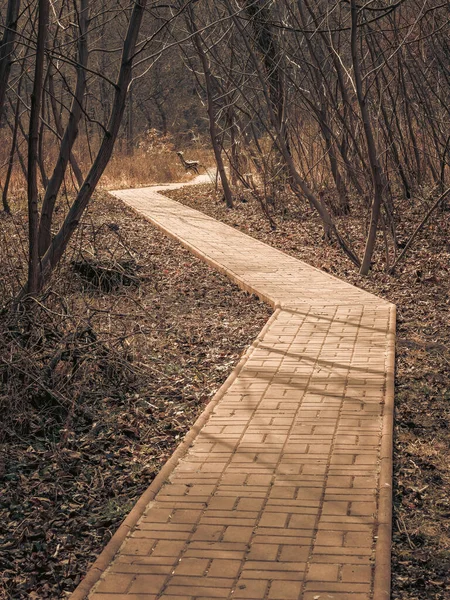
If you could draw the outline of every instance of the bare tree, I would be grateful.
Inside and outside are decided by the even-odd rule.
[[[39,223],[37,170],[38,156],[39,129],[44,71],[45,46],[48,26],[49,12],[49,0],[39,0],[38,7],[39,13],[33,90],[31,98],[30,121],[28,139],[28,205],[29,239],[28,279],[25,291],[29,294],[37,294],[39,287],[39,276],[38,229]]]
[[[19,126],[21,103],[21,99],[20,97],[23,78],[21,77],[18,84],[16,104],[14,110],[14,122],[12,126],[12,135],[10,151],[8,159],[8,165],[2,192],[2,202],[4,211],[9,214],[11,211],[8,200],[8,195],[9,187],[14,166],[14,159],[17,149],[17,141]],[[20,156],[20,160],[22,160],[21,154]],[[27,171],[24,169],[25,175]],[[23,58],[23,64],[25,61]],[[22,63],[22,71],[23,69],[23,65]]]
[[[115,87],[115,93],[108,124],[101,144],[93,164],[62,225],[42,259],[40,272],[36,289],[41,289],[53,270],[60,260],[85,210],[99,180],[110,159],[122,119],[125,107],[128,89],[131,80],[133,59],[135,54],[138,36],[147,0],[135,0],[130,18],[126,36],[124,41],[120,68]],[[27,284],[28,293],[31,287]]]
[[[379,219],[382,202],[383,186],[382,173],[378,158],[374,135],[362,85],[362,77],[357,45],[358,39],[358,9],[355,0],[350,0],[351,14],[351,52],[355,85],[357,97],[362,119],[373,183],[373,196],[371,213],[371,217],[364,255],[360,270],[360,274],[367,275],[370,268],[372,255],[374,250]]]
[[[226,172],[218,137],[214,104],[213,91],[213,80],[208,58],[201,35],[197,27],[194,10],[194,6],[189,6],[187,13],[187,22],[193,35],[193,42],[199,57],[202,67],[205,83],[207,103],[207,110],[209,122],[209,130],[213,149],[225,199],[228,208],[233,208],[233,197]]]
[[[3,37],[0,43],[0,121],[3,111],[6,91],[8,86],[9,77],[11,69],[15,41],[17,29],[17,25],[20,8],[20,0],[8,0],[6,17],[5,21]]]
[[[43,257],[51,242],[51,229],[53,212],[59,190],[63,181],[67,166],[72,154],[72,149],[77,136],[79,123],[82,115],[86,85],[86,69],[88,62],[87,28],[89,19],[89,7],[88,0],[80,0],[80,9],[78,15],[78,25],[79,29],[78,44],[77,79],[76,85],[67,126],[62,138],[59,154],[53,173],[46,187],[41,213],[39,228],[39,256]],[[62,128],[55,109],[54,111],[58,132],[62,134]],[[54,90],[51,97],[54,98]],[[52,75],[49,80],[52,81]],[[72,162],[75,162],[72,156]],[[81,180],[81,172],[79,175]]]

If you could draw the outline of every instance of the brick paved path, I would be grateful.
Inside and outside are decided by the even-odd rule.
[[[389,598],[393,360],[395,307],[208,217],[158,194],[156,187],[118,192],[114,194],[245,288],[273,304],[275,312],[211,407],[197,425],[199,430],[189,450],[174,467],[170,464],[162,475],[167,480],[144,499],[71,598],[84,598],[101,572],[101,579],[88,595],[91,600],[202,600],[221,599],[288,600],[377,600]],[[137,518],[141,516],[113,559],[115,551]]]

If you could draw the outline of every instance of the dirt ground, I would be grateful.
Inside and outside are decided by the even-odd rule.
[[[310,264],[397,304],[397,323],[394,478],[393,599],[410,600],[448,600],[450,596],[450,433],[450,214],[448,210],[437,212],[393,277],[383,271],[382,241],[371,276],[363,279],[337,246],[323,243],[321,225],[308,208],[301,208],[288,196],[280,199],[278,209],[271,209],[272,226],[255,200],[246,195],[238,199],[234,210],[227,210],[221,197],[216,195],[211,185],[171,191],[168,196],[197,209]],[[417,200],[403,205],[402,213],[397,215],[399,239],[404,242],[425,213],[426,204]],[[361,216],[353,206],[352,214],[338,218],[339,226],[351,236],[361,256],[365,236],[360,230]]]
[[[107,193],[99,193],[95,199],[51,287],[29,314],[12,315],[6,310],[0,316],[0,594],[1,600],[37,600],[67,598],[139,497],[157,473],[270,316],[271,310],[199,261]],[[2,258],[0,289],[6,301],[24,270],[25,216],[19,213],[12,218],[1,216],[0,235]]]

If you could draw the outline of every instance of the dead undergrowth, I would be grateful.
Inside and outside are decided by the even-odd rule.
[[[167,195],[207,214],[340,278],[389,300],[397,305],[397,345],[395,415],[395,497],[393,556],[393,599],[410,600],[447,600],[450,596],[450,504],[449,500],[450,478],[450,314],[450,211],[437,212],[398,269],[395,276],[389,276],[383,271],[382,240],[379,244],[376,264],[370,277],[362,279],[337,246],[323,244],[321,224],[310,210],[297,205],[287,195],[277,210],[272,210],[272,223],[265,217],[254,199],[245,196],[229,211],[211,186],[198,186],[171,191]],[[417,200],[404,203],[398,226],[399,239],[405,241],[425,212],[427,205]],[[338,219],[341,228],[349,233],[360,255],[365,240],[360,228],[361,216],[354,206],[351,214]]]
[[[0,319],[0,598],[11,600],[66,598],[183,437],[268,318],[271,311],[154,229],[150,224],[104,193],[98,194],[49,290],[29,308],[13,312],[6,301],[17,291],[24,274],[26,217],[17,210],[12,217],[0,216],[0,250],[2,257],[0,292],[5,306]]]
[[[112,156],[99,183],[98,188],[108,190],[147,186],[157,183],[188,181],[193,177],[192,172],[186,172],[177,154],[178,150],[185,150],[187,159],[199,161],[199,169],[201,173],[205,172],[208,165],[214,164],[214,158],[211,149],[199,142],[195,145],[188,145],[170,134],[163,135],[153,128],[138,135],[133,148],[127,150],[126,145],[119,139]],[[101,142],[100,138],[86,137],[81,133],[77,139],[74,151],[81,173],[86,176]],[[8,197],[13,213],[22,196],[26,196],[27,183],[22,170],[15,164],[10,181]],[[43,158],[43,163],[48,173],[51,173],[57,160],[59,149],[57,144],[49,146]],[[9,150],[11,142],[9,134],[3,128],[0,149],[0,165],[7,165],[9,160]],[[78,189],[77,180],[69,163],[68,173],[63,186],[64,194]]]

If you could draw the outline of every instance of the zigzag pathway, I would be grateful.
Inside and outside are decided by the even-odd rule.
[[[134,510],[71,598],[98,600],[181,600],[242,599],[265,600],[379,600],[389,598],[393,387],[395,321],[395,306],[353,287],[205,215],[162,196],[157,191],[178,187],[174,185],[113,192],[123,201],[244,288],[268,301],[276,311],[179,451]]]

